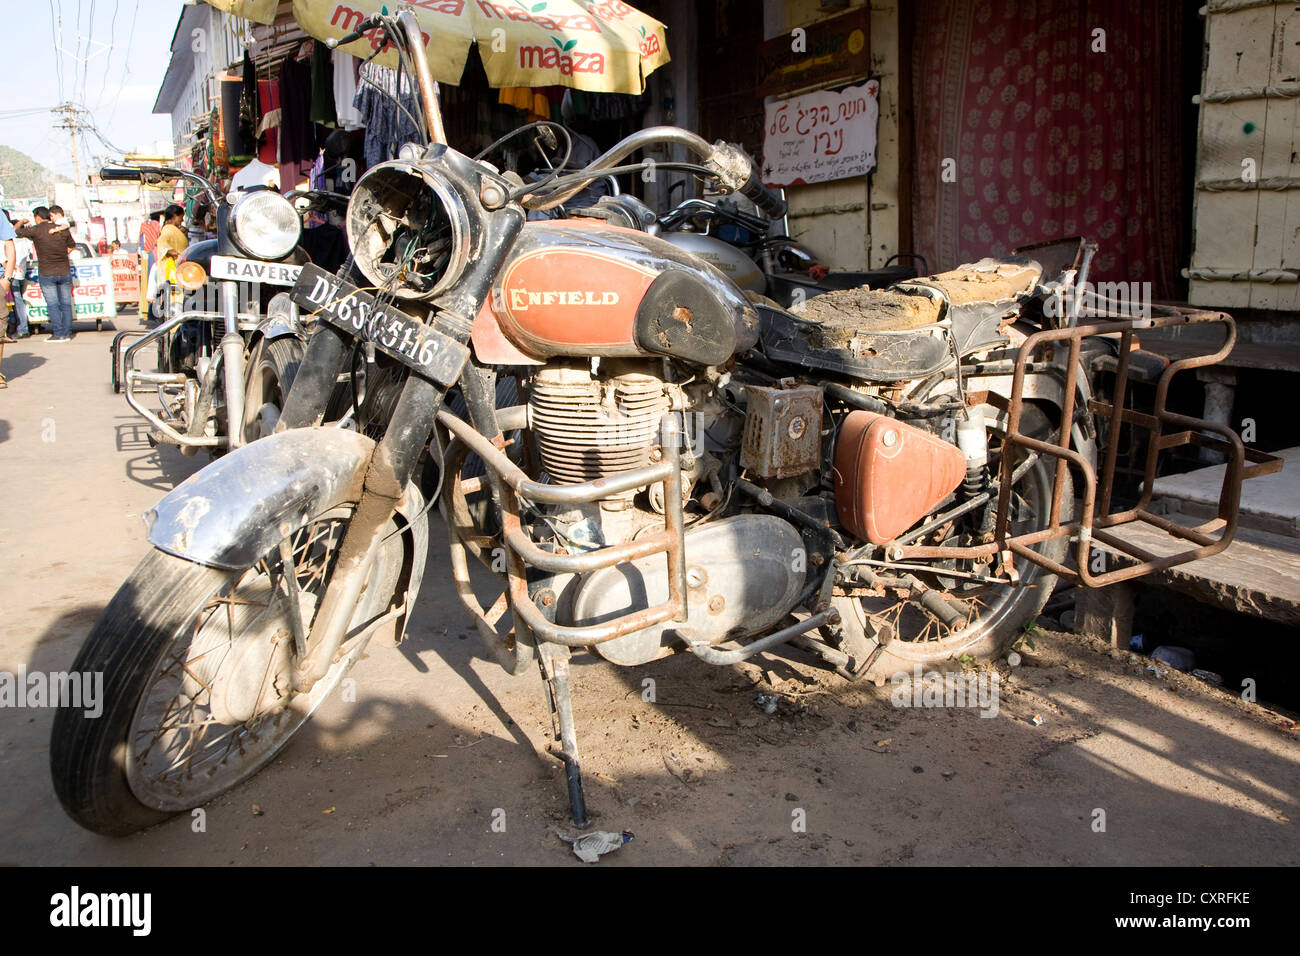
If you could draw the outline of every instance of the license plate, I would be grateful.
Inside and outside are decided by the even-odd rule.
[[[263,283],[284,286],[293,286],[298,279],[303,267],[298,265],[252,260],[236,257],[216,255],[211,258],[210,276],[215,279],[224,279]]]
[[[388,305],[379,306],[375,298],[340,278],[312,264],[304,266],[290,294],[292,300],[303,310],[304,318],[314,316],[365,341],[372,341],[378,349],[422,375],[444,386],[455,384],[469,356],[469,348],[426,324]]]

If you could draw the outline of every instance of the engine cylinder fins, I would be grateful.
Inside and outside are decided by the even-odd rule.
[[[661,377],[638,371],[624,371],[619,363],[610,363],[610,374],[594,378],[587,367],[552,365],[538,371],[529,393],[529,419],[539,456],[546,471],[560,484],[580,483],[628,471],[649,463],[651,450],[657,439],[660,420],[670,407]]]

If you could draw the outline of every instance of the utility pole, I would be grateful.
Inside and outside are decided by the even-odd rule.
[[[89,208],[85,200],[84,187],[78,143],[78,130],[84,127],[84,123],[80,121],[77,108],[70,103],[65,103],[53,110],[56,115],[62,115],[65,120],[57,127],[69,130],[71,145],[71,155],[74,172],[74,199],[77,205],[89,214]]]

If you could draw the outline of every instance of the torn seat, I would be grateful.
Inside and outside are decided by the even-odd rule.
[[[1017,256],[996,259],[988,258],[933,276],[903,281],[880,291],[863,287],[825,292],[786,311],[767,300],[756,301],[763,349],[772,359],[881,382],[899,381],[927,376],[950,367],[955,357],[1004,342],[1003,321],[1018,314],[1021,302],[1038,288],[1044,270],[1036,260]]]

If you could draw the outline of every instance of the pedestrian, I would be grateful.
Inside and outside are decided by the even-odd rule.
[[[51,219],[64,220],[62,208],[40,206],[33,210],[34,224],[21,226],[16,235],[32,240],[39,266],[38,281],[47,305],[51,333],[49,342],[66,342],[71,340],[73,315],[72,291],[73,279],[69,253],[75,247],[70,228],[66,225],[58,225]]]
[[[7,330],[8,316],[7,298],[13,287],[13,279],[17,270],[16,239],[17,235],[7,213],[0,210],[0,275],[0,343],[12,343],[17,340],[10,337]]]
[[[177,257],[190,245],[184,228],[185,212],[183,207],[177,204],[171,204],[164,211],[164,224],[161,229],[155,248],[155,252],[160,262],[171,254]]]
[[[120,241],[115,239],[110,243],[110,255],[117,256],[121,251],[121,245]]]
[[[16,318],[15,337],[20,340],[31,336],[28,320],[27,305],[24,295],[28,282],[29,271],[34,268],[36,260],[33,244],[30,240],[19,236],[15,241],[17,263],[15,273],[10,282],[14,300],[14,311]]]

